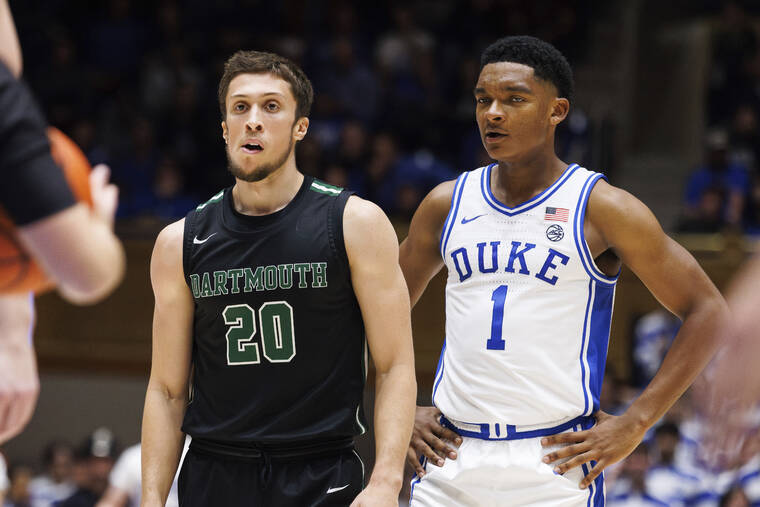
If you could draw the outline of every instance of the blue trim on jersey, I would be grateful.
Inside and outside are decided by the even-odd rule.
[[[584,357],[585,343],[590,320],[589,310],[592,300],[593,280],[589,280],[587,301],[584,316],[584,320],[582,332],[582,340],[579,358],[582,376],[581,377],[581,385],[584,396],[584,407],[583,414],[587,415],[591,413],[589,409],[589,397],[586,388],[586,373]]]
[[[450,429],[459,435],[478,439],[495,441],[500,440],[516,440],[546,436],[557,434],[572,428],[580,424],[583,429],[587,429],[593,426],[595,422],[595,418],[588,416],[580,416],[559,425],[551,427],[525,431],[517,431],[514,425],[506,425],[507,433],[505,437],[499,437],[497,432],[497,438],[492,437],[490,429],[491,425],[487,423],[467,423],[480,426],[479,432],[462,429],[454,424],[443,415],[440,422],[443,426]]]
[[[589,495],[588,498],[586,505],[589,507],[591,506],[591,502],[593,495],[593,488],[594,484],[590,484],[588,488]],[[584,477],[588,475],[589,474],[589,470],[588,466],[584,462],[581,466]]]
[[[589,386],[593,403],[592,413],[599,409],[599,401],[606,362],[615,289],[615,285],[605,285],[597,283],[595,288],[593,306],[591,314],[589,341],[586,356],[589,367]]]
[[[513,208],[508,207],[496,199],[493,194],[490,187],[490,175],[492,168],[497,164],[491,164],[481,173],[481,191],[484,198],[489,205],[495,210],[508,216],[513,216],[534,208],[547,199],[561,187],[579,167],[577,164],[572,164],[566,168],[562,175],[551,185],[534,197],[523,203]]]
[[[620,274],[620,269],[614,277],[610,277],[601,272],[596,266],[585,239],[584,225],[587,202],[593,187],[599,179],[607,179],[602,173],[593,173],[587,180],[582,189],[576,208],[574,226],[574,236],[577,250],[584,268],[590,277],[599,282],[605,284],[615,284]]]
[[[409,502],[410,507],[412,502],[414,493],[414,489],[417,484],[421,481],[421,477],[415,475],[411,482],[411,488]],[[420,464],[426,472],[427,459],[425,456],[420,456]]]
[[[461,202],[461,197],[468,174],[468,172],[463,172],[457,179],[454,190],[452,194],[450,209],[443,227],[439,241],[439,248],[441,252],[441,256],[445,261],[445,249],[451,232],[456,221],[456,218],[459,206]]]
[[[446,348],[446,339],[444,339],[441,352],[439,358],[435,376],[434,377],[435,381],[433,389],[432,398],[432,402],[435,406],[435,397],[438,386],[441,381],[443,377],[444,361],[444,355]]]
[[[602,471],[588,487],[589,495],[587,502],[587,507],[604,507],[605,503],[604,486],[604,472]],[[586,464],[582,464],[582,469],[584,476],[589,475],[591,469],[596,466],[596,461],[590,461],[590,468]]]

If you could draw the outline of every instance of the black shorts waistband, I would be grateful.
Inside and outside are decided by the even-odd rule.
[[[255,442],[233,442],[202,438],[192,438],[190,445],[191,450],[201,453],[250,460],[289,459],[336,453],[353,448],[354,444],[353,438],[349,438],[276,444]]]

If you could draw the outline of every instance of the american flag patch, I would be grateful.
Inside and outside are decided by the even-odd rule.
[[[563,208],[550,207],[546,207],[545,212],[545,216],[544,220],[551,221],[556,221],[567,222],[569,215],[569,209]]]

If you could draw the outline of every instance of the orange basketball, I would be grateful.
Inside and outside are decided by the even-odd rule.
[[[16,293],[33,291],[38,293],[51,289],[54,285],[41,268],[23,249],[18,239],[15,226],[0,206],[0,293]],[[63,168],[66,180],[77,200],[92,205],[89,182],[91,167],[86,157],[79,147],[68,137],[56,128],[48,127],[47,132],[51,147],[51,154],[56,163]]]

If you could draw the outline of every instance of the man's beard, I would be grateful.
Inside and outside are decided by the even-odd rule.
[[[294,142],[292,136],[288,146],[281,157],[270,163],[263,164],[257,167],[252,172],[247,172],[242,168],[234,163],[228,149],[226,152],[228,160],[228,171],[236,178],[248,182],[257,182],[266,178],[271,174],[284,165],[293,150]]]

